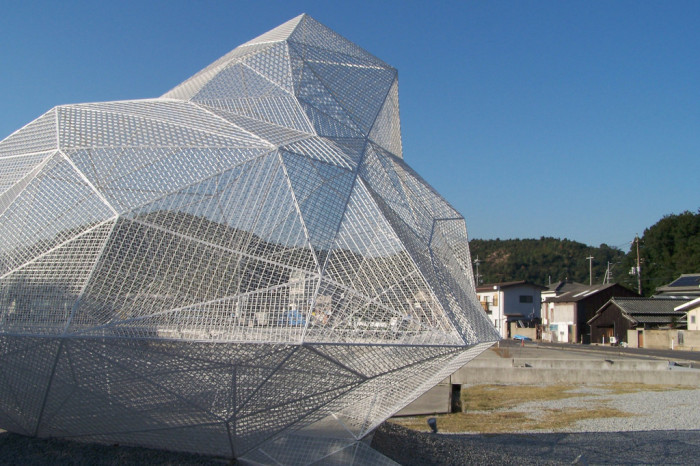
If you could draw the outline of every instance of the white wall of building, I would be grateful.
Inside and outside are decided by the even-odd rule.
[[[574,303],[558,303],[546,302],[542,303],[543,313],[542,317],[543,321],[543,339],[554,342],[568,342],[573,335],[569,333],[575,333],[574,318]]]
[[[696,331],[700,330],[700,308],[696,308],[691,310],[687,313],[687,329],[690,331]]]
[[[501,336],[504,337],[507,335],[506,321],[503,308],[503,292],[498,290],[490,290],[485,292],[476,292],[479,300],[494,326]]]

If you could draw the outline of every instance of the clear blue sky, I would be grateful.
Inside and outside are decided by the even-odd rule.
[[[628,242],[667,214],[700,209],[700,1],[456,1],[452,2],[402,1],[93,1],[7,2],[0,18],[0,139],[58,104],[157,97],[235,47],[304,11],[398,69],[404,158],[466,217],[470,238],[536,238],[543,236],[566,238],[597,246],[602,242],[628,250]]]

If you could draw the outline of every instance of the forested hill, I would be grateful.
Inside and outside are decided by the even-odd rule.
[[[675,215],[669,215],[665,216],[655,224],[645,230],[640,239],[639,245],[641,266],[642,271],[641,278],[644,296],[652,294],[656,288],[667,284],[676,279],[682,274],[700,273],[700,209],[695,213],[688,211]],[[628,272],[632,266],[636,265],[636,246],[634,243],[620,266],[620,271],[625,273],[618,276],[618,282],[631,289],[635,288],[626,284],[633,280],[636,287],[636,277],[630,277]]]
[[[567,278],[585,284],[589,283],[589,256],[593,256],[593,284],[602,284],[609,262],[612,276],[610,281],[618,283],[632,290],[637,290],[637,277],[629,274],[637,259],[637,245],[633,241],[628,252],[604,244],[594,247],[566,239],[543,237],[539,239],[480,240],[476,239],[470,241],[472,260],[479,259],[479,283],[521,280],[527,280],[544,286]],[[689,211],[665,216],[655,224],[646,229],[639,240],[639,253],[642,272],[641,277],[643,295],[650,296],[657,287],[670,283],[682,274],[700,273],[700,210],[695,213]]]
[[[588,284],[589,280],[589,262],[587,257],[593,256],[593,283],[602,283],[608,263],[615,264],[623,261],[625,253],[618,249],[604,245],[593,247],[566,239],[543,237],[539,239],[480,240],[476,239],[470,241],[470,249],[473,260],[479,259],[479,283],[487,283],[520,280],[527,280],[536,284],[545,285],[566,279]]]

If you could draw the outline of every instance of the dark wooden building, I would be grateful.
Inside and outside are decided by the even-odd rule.
[[[618,284],[605,284],[601,285],[596,285],[577,290],[573,290],[552,298],[548,298],[545,302],[553,308],[553,316],[568,314],[573,325],[575,334],[571,340],[572,341],[586,344],[591,342],[591,337],[590,328],[588,322],[604,304],[614,297],[640,297],[637,293]]]
[[[588,322],[591,332],[591,341],[599,343],[603,342],[608,343],[611,337],[615,337],[618,342],[627,342],[627,330],[640,328],[649,329],[679,327],[685,327],[685,313],[676,311],[673,309],[688,301],[683,299],[673,298],[632,298],[614,297],[602,306]]]

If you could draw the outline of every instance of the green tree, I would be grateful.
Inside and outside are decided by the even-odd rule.
[[[669,283],[685,273],[700,273],[700,209],[695,213],[688,211],[679,214],[665,216],[655,224],[645,230],[640,240],[639,249],[641,267],[643,294],[647,296],[653,294],[658,287]],[[636,265],[636,244],[632,243],[630,250],[624,260],[625,269],[629,270]],[[621,274],[617,277],[620,283],[637,288],[636,276],[625,276]]]

